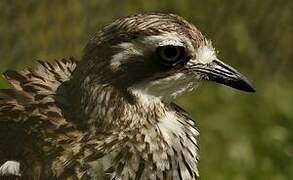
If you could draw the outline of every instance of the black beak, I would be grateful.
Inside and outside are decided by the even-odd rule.
[[[207,64],[202,65],[198,66],[197,64],[194,68],[195,71],[198,71],[203,73],[207,75],[208,79],[208,80],[220,83],[231,87],[240,90],[250,92],[255,92],[255,90],[251,83],[250,83],[246,77],[230,66],[218,60],[213,60],[213,61]]]

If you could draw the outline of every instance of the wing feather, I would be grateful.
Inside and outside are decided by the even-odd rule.
[[[22,156],[23,164],[27,165],[26,172],[32,177],[39,176],[41,167],[42,153],[48,155],[53,153],[55,154],[70,149],[66,144],[76,140],[73,139],[81,139],[82,133],[75,129],[72,124],[65,119],[62,115],[62,111],[58,106],[55,98],[59,86],[70,79],[73,71],[78,63],[72,58],[68,60],[67,59],[57,60],[52,63],[44,61],[38,61],[39,65],[36,70],[29,69],[19,72],[10,70],[5,72],[3,76],[13,87],[9,89],[0,89],[0,137],[0,163],[6,159],[18,156],[20,152],[27,154]],[[16,146],[19,140],[23,141],[22,146]],[[33,164],[38,164],[32,166],[31,159],[35,159]]]

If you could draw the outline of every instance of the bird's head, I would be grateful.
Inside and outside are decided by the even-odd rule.
[[[98,83],[108,83],[139,96],[146,96],[160,99],[164,101],[172,101],[175,97],[193,89],[198,86],[200,82],[207,80],[217,82],[244,91],[253,92],[254,89],[247,79],[235,69],[219,60],[213,47],[210,41],[205,38],[198,29],[179,16],[171,14],[165,14],[152,13],[148,14],[140,14],[119,19],[106,27],[90,40],[85,50],[85,54],[83,60],[83,73],[92,77]]]

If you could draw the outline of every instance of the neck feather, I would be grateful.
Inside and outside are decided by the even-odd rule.
[[[115,130],[119,129],[124,131],[128,131],[138,130],[143,127],[151,126],[155,124],[165,115],[168,110],[168,106],[162,102],[159,98],[152,97],[148,97],[132,92],[124,91],[109,84],[103,84],[93,81],[90,78],[80,83],[82,84],[72,89],[70,89],[70,94],[76,97],[75,98],[71,98],[70,103],[74,108],[73,112],[77,112],[75,116],[77,117],[76,121],[84,127],[88,128],[93,132],[108,132],[115,129]]]

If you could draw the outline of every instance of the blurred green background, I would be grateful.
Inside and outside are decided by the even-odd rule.
[[[24,1],[0,0],[0,71],[2,72],[8,69],[22,69],[26,66],[35,66],[38,59],[52,60],[70,56],[81,58],[83,48],[90,35],[106,24],[121,16],[149,11],[171,12],[182,16],[196,25],[213,43],[217,49],[219,58],[235,67],[250,78],[258,92],[254,94],[243,93],[224,86],[207,83],[196,92],[191,93],[179,99],[179,104],[189,111],[200,127],[201,161],[200,165],[201,179],[206,180],[276,180],[293,179],[293,86],[292,82],[293,54],[293,0],[207,0],[203,1],[195,0],[187,0],[183,1],[175,0],[138,0],[134,1],[126,0],[106,0],[70,1],[48,0],[38,1],[28,0]],[[1,78],[0,88],[8,86]]]

